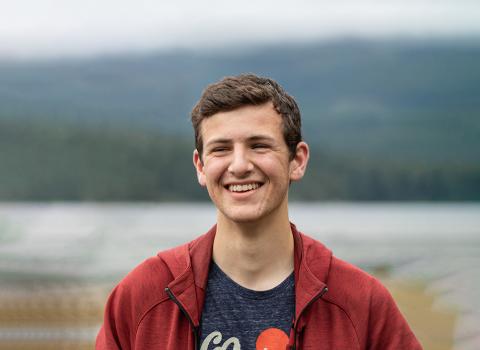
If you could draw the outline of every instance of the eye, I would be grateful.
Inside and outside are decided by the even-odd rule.
[[[263,149],[268,148],[270,147],[266,144],[258,143],[257,144],[253,144],[252,147],[254,149]]]
[[[214,147],[216,148],[212,148],[210,151],[211,153],[215,153],[227,151],[229,149],[226,147]]]

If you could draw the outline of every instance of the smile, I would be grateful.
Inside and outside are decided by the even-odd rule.
[[[249,184],[232,184],[227,186],[227,189],[232,192],[245,192],[249,191],[254,190],[260,187],[263,184],[257,183],[251,183]]]

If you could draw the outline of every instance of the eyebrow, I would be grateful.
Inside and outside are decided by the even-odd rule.
[[[213,144],[217,144],[222,143],[220,144],[229,143],[230,141],[230,139],[221,138],[217,138],[209,141],[205,144],[205,146],[209,146]]]
[[[274,142],[275,140],[275,139],[269,136],[265,135],[258,135],[247,138],[250,141],[267,141]]]
[[[248,136],[247,141],[253,142],[251,141],[266,141],[273,142],[276,140],[275,139],[269,136],[265,135],[255,135],[253,136],[249,137]],[[225,138],[215,138],[206,143],[205,147],[207,147],[214,144],[222,144],[231,143],[231,139]]]

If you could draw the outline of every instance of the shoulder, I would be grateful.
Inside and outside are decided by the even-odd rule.
[[[148,304],[155,301],[151,299],[162,299],[163,293],[161,293],[167,284],[172,280],[173,276],[164,262],[159,255],[148,258],[127,274],[119,283],[114,290],[114,291],[118,298],[120,296],[124,299],[129,299],[133,302],[139,300],[143,304]]]
[[[137,329],[141,322],[150,312],[169,300],[165,288],[176,281],[183,281],[185,276],[190,275],[185,272],[193,272],[191,257],[196,256],[205,257],[215,233],[215,227],[206,234],[199,237],[193,241],[171,249],[163,251],[141,263],[123,278],[112,291],[109,297],[105,308],[103,324],[98,334],[96,345],[98,349],[134,348]]]
[[[215,226],[206,234],[202,235],[191,241],[182,245],[166,250],[160,252],[155,256],[148,259],[143,262],[126,275],[114,289],[111,294],[106,308],[128,314],[131,322],[137,322],[153,307],[158,304],[169,299],[165,289],[171,282],[185,275],[187,271],[193,272],[192,261],[193,256],[204,258],[208,256],[215,231]]]
[[[354,265],[334,256],[331,251],[320,242],[308,236],[302,234],[302,242],[307,265],[309,269],[318,279],[326,284],[328,288],[328,292],[323,296],[323,300],[342,310],[355,325],[367,322],[372,312],[382,312],[381,308],[375,307],[394,303],[393,299],[388,291],[378,279]]]
[[[389,291],[378,279],[357,267],[351,264],[333,256],[327,284],[329,289],[328,293],[324,296],[324,300],[335,307],[340,308],[349,319],[361,344],[368,344],[369,348],[376,349],[398,349],[402,348],[415,349],[422,349]]]
[[[155,306],[168,299],[164,290],[166,286],[172,278],[172,274],[163,260],[157,255],[146,260],[125,276],[111,292],[105,307],[103,324],[97,336],[96,343],[96,349],[118,349],[123,348],[127,349],[134,348],[133,342],[134,342],[138,325],[147,312]]]
[[[379,280],[358,267],[335,256],[330,249],[317,240],[304,234],[301,234],[304,254],[309,270],[313,272],[316,277],[327,285],[329,290],[326,296],[340,305],[349,305],[353,300],[357,304],[369,304],[369,299],[372,295],[386,297],[390,297],[389,293]]]
[[[183,255],[187,254],[189,243],[164,251],[160,252],[155,256],[148,258],[136,267],[125,276],[112,291],[107,304],[107,308],[114,318],[126,320],[132,326],[137,325],[145,314],[153,307],[169,299],[165,289],[174,278],[176,269],[183,267],[176,265],[172,265],[168,263],[169,256],[174,256],[178,259]]]
[[[326,282],[329,288],[328,298],[353,313],[357,311],[367,311],[371,307],[372,300],[376,303],[383,301],[391,302],[392,298],[388,290],[378,279],[354,265],[336,257],[332,256],[331,264],[328,278]]]

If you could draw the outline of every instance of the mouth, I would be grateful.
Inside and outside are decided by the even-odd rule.
[[[230,184],[225,186],[226,189],[231,192],[236,193],[241,193],[250,192],[255,190],[259,188],[263,185],[263,183],[255,182],[251,182],[253,183],[239,184]]]

